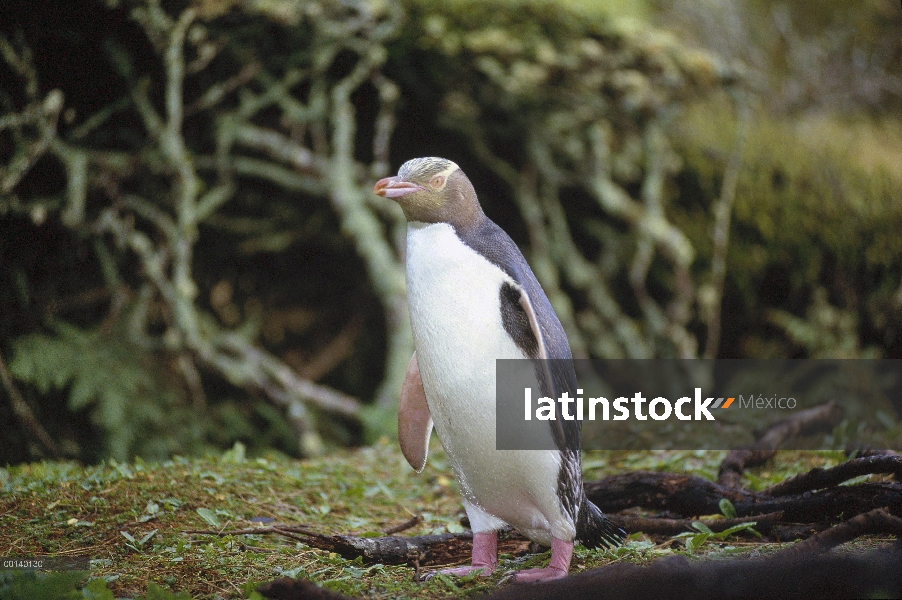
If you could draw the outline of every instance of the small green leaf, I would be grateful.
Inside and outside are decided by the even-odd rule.
[[[137,543],[141,546],[142,546],[154,536],[158,531],[159,530],[155,529],[143,536],[139,542]]]
[[[686,547],[688,552],[692,554],[706,542],[712,534],[706,533],[699,533],[686,540]]]
[[[209,471],[206,471],[200,474],[201,479],[212,479],[216,485],[220,485],[226,480],[222,476],[217,473]]]
[[[134,544],[136,541],[134,537],[129,533],[125,531],[120,531],[121,535],[124,537],[130,542]]]
[[[182,501],[176,498],[169,497],[171,498],[165,498],[160,501],[163,504],[168,508],[173,511],[179,508],[183,503]]]
[[[761,538],[761,534],[753,529],[757,522],[748,522],[736,525],[714,535],[716,538],[721,540],[725,539],[729,536],[740,531],[747,530]]]
[[[220,527],[220,522],[215,512],[207,508],[200,508],[196,509],[197,513],[205,522],[214,527]]]
[[[694,521],[691,525],[695,529],[700,532],[705,533],[711,535],[714,533],[707,525],[702,522],[698,521]]]
[[[730,500],[726,498],[722,498],[719,502],[719,508],[722,514],[727,518],[736,518],[737,514],[736,510],[734,506]]]

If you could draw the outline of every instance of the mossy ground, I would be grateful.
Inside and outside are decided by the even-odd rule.
[[[459,531],[462,512],[456,487],[441,448],[435,445],[426,470],[418,476],[408,467],[395,444],[384,440],[373,446],[305,462],[274,455],[247,459],[239,446],[219,457],[173,459],[161,464],[110,464],[86,467],[68,463],[41,463],[0,470],[0,554],[7,556],[58,555],[89,555],[93,558],[90,578],[103,578],[116,598],[148,594],[148,585],[190,594],[191,598],[250,598],[255,585],[282,575],[304,577],[346,594],[378,598],[437,598],[467,596],[494,589],[505,572],[548,561],[548,554],[517,558],[502,556],[501,567],[494,577],[454,580],[438,577],[427,583],[413,583],[411,569],[404,566],[365,565],[274,535],[213,536],[185,534],[188,529],[245,529],[268,521],[303,524],[320,532],[374,536],[418,513],[424,517],[421,525],[399,535],[418,535]],[[584,456],[586,479],[637,469],[681,471],[714,478],[723,452],[597,452]],[[687,553],[683,538],[656,545],[642,534],[635,534],[617,551],[576,549],[574,571],[625,560],[642,564],[673,553]],[[747,485],[757,489],[815,466],[832,465],[842,460],[842,454],[787,452],[765,466],[749,473]],[[722,541],[707,541],[694,555],[720,556],[778,549],[778,545],[762,545],[753,536],[741,535]]]

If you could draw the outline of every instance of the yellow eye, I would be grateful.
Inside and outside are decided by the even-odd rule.
[[[438,190],[444,187],[446,180],[445,176],[441,175],[437,175],[430,180],[430,186],[434,189]]]

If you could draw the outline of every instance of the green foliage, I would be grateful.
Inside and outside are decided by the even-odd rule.
[[[44,598],[56,600],[80,600],[84,598],[93,598],[92,593],[84,594],[79,592],[78,587],[87,577],[86,573],[75,571],[66,571],[60,572],[10,571],[0,570],[0,600],[34,600],[40,598]]]
[[[0,571],[0,600],[116,600],[103,578],[92,578],[85,584],[87,573],[75,571],[63,572],[40,572]],[[150,581],[147,586],[147,595],[138,596],[135,600],[191,600],[191,595],[186,592],[172,592]]]
[[[146,596],[140,597],[136,600],[191,600],[191,596],[186,592],[172,592],[152,582],[149,582]]]
[[[102,432],[106,448],[102,454],[120,460],[125,460],[138,453],[150,458],[167,456],[177,449],[189,449],[196,430],[190,424],[184,408],[179,406],[179,396],[166,384],[167,378],[159,368],[154,355],[130,342],[120,331],[105,329],[85,330],[58,320],[53,326],[54,335],[37,333],[17,338],[13,343],[13,358],[10,364],[11,371],[19,380],[32,384],[42,393],[64,389],[68,391],[68,408],[74,412],[88,410],[94,423]]]
[[[128,542],[126,546],[132,550],[139,553],[143,551],[144,545],[154,537],[158,531],[156,528],[141,537],[140,539],[136,538],[126,531],[119,531]]]
[[[826,115],[812,116],[805,122],[794,122],[759,111],[754,112],[736,195],[727,260],[727,276],[723,346],[732,356],[767,357],[809,356],[838,358],[896,356],[902,351],[902,265],[897,258],[902,255],[902,205],[897,201],[902,184],[902,133],[893,121],[843,120]],[[707,101],[693,107],[679,125],[679,148],[687,163],[679,179],[680,209],[674,218],[694,243],[703,264],[711,258],[711,245],[705,220],[720,189],[723,165],[733,141],[735,115],[723,102]]]
[[[87,600],[114,600],[114,594],[107,588],[106,581],[102,578],[95,578],[88,582],[82,590],[82,596]]]
[[[881,350],[876,347],[862,349],[857,314],[852,310],[843,310],[829,304],[826,290],[822,286],[814,289],[812,303],[807,309],[805,318],[798,317],[786,311],[774,310],[768,314],[770,321],[784,331],[790,341],[800,347],[804,348],[807,355],[813,358],[880,358]]]
[[[125,421],[125,410],[129,398],[151,384],[151,379],[139,362],[133,359],[134,354],[113,340],[105,339],[100,331],[86,331],[63,322],[55,323],[55,337],[36,333],[14,341],[14,358],[10,366],[13,372],[18,378],[34,384],[42,393],[70,386],[69,408],[79,411],[95,401],[102,405],[103,418],[110,427],[121,426]]]
[[[757,522],[751,522],[743,523],[727,528],[722,531],[716,533],[705,524],[699,521],[694,521],[691,526],[698,532],[686,532],[673,537],[673,539],[683,539],[686,549],[689,554],[694,554],[710,540],[722,541],[733,535],[742,531],[749,531],[760,538],[762,535],[753,529]]]

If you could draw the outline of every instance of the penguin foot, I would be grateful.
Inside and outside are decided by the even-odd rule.
[[[444,569],[427,573],[423,578],[424,581],[430,579],[437,574],[448,575],[456,577],[462,577],[477,571],[481,571],[480,576],[490,576],[495,570],[495,566],[491,565],[471,565],[454,568]]]
[[[557,538],[552,538],[552,554],[548,568],[530,569],[518,572],[513,577],[514,582],[527,582],[548,581],[565,577],[568,573],[573,551],[573,542],[566,542]]]
[[[427,580],[437,574],[449,575],[458,577],[468,575],[476,571],[482,571],[481,576],[491,575],[497,569],[497,532],[476,532],[473,537],[472,558],[471,565],[447,569],[431,572],[425,575],[424,580]]]
[[[516,582],[528,582],[547,581],[567,577],[568,571],[552,567],[544,568],[530,569],[518,572],[511,579]]]

